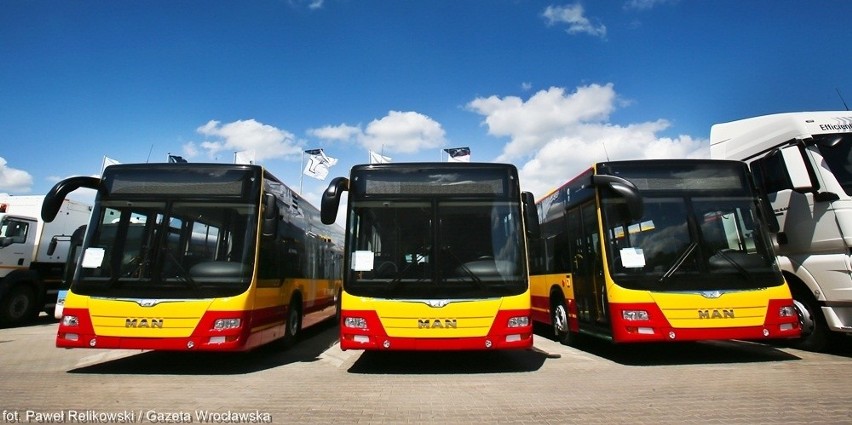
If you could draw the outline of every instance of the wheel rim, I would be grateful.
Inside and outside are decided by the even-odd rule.
[[[813,333],[816,325],[813,318],[813,315],[808,308],[804,304],[799,301],[794,299],[794,305],[796,309],[798,317],[801,330],[802,337],[806,337]]]
[[[296,335],[299,329],[299,314],[297,309],[291,309],[289,314],[288,323],[288,330],[290,335]]]
[[[567,312],[564,306],[560,304],[555,307],[553,311],[553,321],[554,331],[557,336],[565,334],[569,331],[568,326]]]
[[[29,298],[24,294],[16,294],[12,299],[9,312],[11,317],[15,319],[19,319],[25,315],[29,308]]]

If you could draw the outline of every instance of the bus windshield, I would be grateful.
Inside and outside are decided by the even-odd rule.
[[[520,244],[522,227],[517,203],[490,199],[480,200],[472,199],[466,200],[419,197],[411,200],[386,201],[370,200],[353,202],[349,221],[350,278],[345,281],[345,290],[353,295],[383,298],[430,299],[469,299],[516,295],[526,291],[526,285],[523,248]]]
[[[231,296],[245,291],[249,285],[253,267],[257,222],[257,207],[251,204],[233,202],[173,201],[129,201],[107,200],[99,203],[94,211],[90,239],[86,242],[72,290],[82,295],[113,297],[192,299]]]
[[[603,198],[607,258],[610,274],[618,284],[631,289],[648,289],[660,291],[733,290],[781,285],[783,281],[768,245],[767,236],[757,220],[758,212],[749,188],[738,174],[723,175],[717,168],[714,175],[704,174],[700,168],[692,170],[666,171],[678,176],[677,180],[666,181],[666,177],[660,174],[630,177],[628,172],[621,176],[638,183],[644,206],[643,215],[639,220],[626,219],[623,205],[618,197],[604,193]],[[650,174],[661,171],[649,169]]]

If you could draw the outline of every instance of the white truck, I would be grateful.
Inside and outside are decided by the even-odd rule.
[[[19,196],[0,194],[0,326],[18,325],[36,318],[42,310],[53,316],[57,295],[62,283],[62,276],[70,245],[71,236],[76,229],[87,224],[92,207],[77,201],[65,200],[54,222],[46,223],[40,218],[44,196]]]
[[[746,160],[752,171],[757,187],[770,201],[778,224],[773,241],[780,266],[791,289],[802,326],[802,337],[797,344],[799,348],[817,351],[826,349],[840,337],[852,335],[852,213],[852,111],[821,111],[772,114],[712,125],[710,138],[712,158]]]

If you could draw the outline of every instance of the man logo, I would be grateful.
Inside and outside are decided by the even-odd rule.
[[[126,328],[163,328],[164,321],[163,319],[131,318],[126,318],[125,325]]]
[[[457,319],[446,319],[442,320],[438,319],[418,319],[418,329],[457,328]]]
[[[698,310],[698,319],[735,319],[734,309],[725,309],[719,310],[716,309],[712,310]]]

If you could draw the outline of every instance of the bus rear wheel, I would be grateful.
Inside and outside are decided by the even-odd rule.
[[[302,322],[301,307],[301,303],[298,297],[294,297],[288,307],[287,320],[285,324],[285,333],[282,341],[285,346],[289,346],[293,344],[299,335],[301,330]]]
[[[562,344],[567,345],[571,345],[575,343],[576,338],[570,330],[570,328],[567,308],[563,300],[555,300],[551,306],[551,321],[553,328],[555,339]]]

